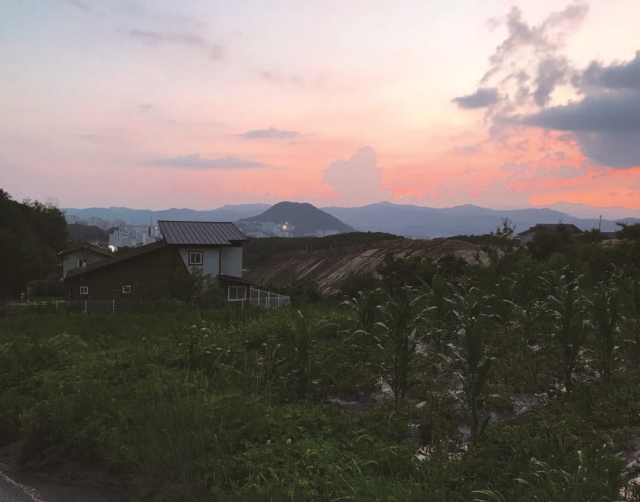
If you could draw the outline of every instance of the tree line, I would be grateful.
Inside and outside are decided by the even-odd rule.
[[[29,281],[40,279],[57,279],[57,253],[66,248],[68,240],[67,227],[63,212],[58,208],[50,204],[27,200],[20,202],[15,201],[8,193],[0,188],[0,264],[0,298],[14,298],[25,292]]]

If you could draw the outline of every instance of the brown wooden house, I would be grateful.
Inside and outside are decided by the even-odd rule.
[[[168,293],[168,283],[178,270],[202,269],[203,273],[213,275],[227,291],[229,301],[242,301],[248,298],[250,282],[242,279],[242,245],[248,238],[231,222],[198,222],[158,221],[163,236],[162,240],[69,271],[64,275],[63,280],[71,285],[71,300],[107,300],[156,298]]]

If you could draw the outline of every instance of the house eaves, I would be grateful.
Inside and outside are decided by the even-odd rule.
[[[70,253],[80,250],[89,250],[102,255],[109,257],[113,256],[112,254],[104,250],[97,246],[87,243],[84,244],[71,249],[60,251],[57,256],[63,256]]]

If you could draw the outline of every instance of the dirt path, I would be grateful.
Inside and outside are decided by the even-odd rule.
[[[33,488],[22,485],[0,471],[0,502],[49,502],[41,497]]]
[[[22,454],[24,447],[24,440],[20,439],[0,447],[0,502],[130,502],[144,500],[151,500],[152,497],[145,497],[133,479],[129,480],[113,475],[106,464],[96,462],[90,463],[40,461],[36,463],[26,464],[22,463]]]

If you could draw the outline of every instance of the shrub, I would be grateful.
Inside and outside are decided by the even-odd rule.
[[[412,255],[402,257],[387,253],[383,263],[377,268],[377,272],[382,277],[382,281],[386,290],[392,292],[397,288],[405,286],[418,287],[425,282],[430,282],[432,277],[437,272],[437,268],[431,259],[421,257]]]
[[[364,271],[359,273],[351,275],[344,279],[340,286],[340,293],[348,298],[348,299],[357,298],[359,292],[363,292],[374,291],[382,285],[382,281],[376,277],[372,271]]]
[[[322,296],[317,284],[311,280],[306,278],[300,278],[291,282],[286,288],[287,294],[291,296],[291,304],[300,306],[319,302],[321,300]]]

